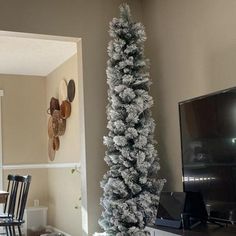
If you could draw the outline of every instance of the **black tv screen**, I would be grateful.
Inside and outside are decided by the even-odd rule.
[[[183,179],[184,191],[201,192],[203,196],[209,216],[216,220],[236,222],[236,88],[232,88],[223,91],[182,102],[179,103],[182,156]]]

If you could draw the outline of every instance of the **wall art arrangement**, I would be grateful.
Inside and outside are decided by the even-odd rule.
[[[73,79],[72,79],[67,83],[68,82],[64,79],[60,81],[59,88],[59,98],[51,97],[49,107],[47,111],[48,114],[50,115],[48,119],[48,155],[50,160],[53,161],[55,158],[56,151],[58,151],[60,147],[60,136],[64,136],[66,129],[66,122],[69,117],[70,117],[71,113],[71,103],[73,102],[75,95],[75,83]]]

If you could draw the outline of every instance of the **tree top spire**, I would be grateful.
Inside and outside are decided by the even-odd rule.
[[[129,5],[126,3],[122,3],[124,4],[121,4],[119,8],[120,8],[120,17],[126,19],[128,21],[132,20],[131,19],[131,13]]]

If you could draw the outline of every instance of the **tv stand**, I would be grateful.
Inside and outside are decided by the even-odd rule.
[[[175,229],[167,227],[157,226],[151,226],[147,227],[147,229],[151,234],[151,236],[235,236],[236,234],[236,226],[234,225],[228,225],[222,226],[224,225],[219,226],[211,223],[206,225],[202,224],[200,225],[191,230]]]

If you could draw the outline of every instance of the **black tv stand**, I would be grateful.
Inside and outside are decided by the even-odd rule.
[[[148,229],[150,228],[151,236],[157,236],[155,235],[162,236],[168,236],[168,232],[170,236],[173,236],[173,234],[177,236],[235,236],[236,234],[236,226],[234,225],[229,225],[217,224],[209,223],[207,224],[201,224],[190,230],[179,229],[175,229],[167,227],[159,226],[149,226]]]

